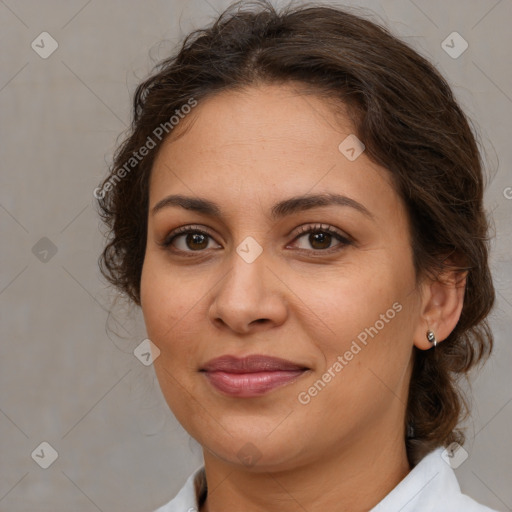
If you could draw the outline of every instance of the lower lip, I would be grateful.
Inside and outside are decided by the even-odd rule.
[[[272,371],[251,373],[239,374],[230,373],[222,371],[206,372],[205,374],[211,384],[220,391],[231,396],[244,397],[254,397],[262,395],[274,389],[289,383],[295,380],[303,374],[306,370],[296,370],[294,371]]]

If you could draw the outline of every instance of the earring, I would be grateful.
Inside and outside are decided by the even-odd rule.
[[[433,343],[433,345],[435,348],[437,344],[437,340],[433,331],[429,330],[428,330],[426,334],[427,340],[431,343]]]

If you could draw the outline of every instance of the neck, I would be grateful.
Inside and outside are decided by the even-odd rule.
[[[398,432],[394,438],[390,439],[383,436],[362,436],[358,439],[354,439],[337,452],[330,451],[324,456],[287,470],[257,472],[253,469],[232,465],[205,451],[205,468],[208,485],[208,496],[200,512],[212,512],[242,510],[249,512],[265,510],[269,512],[295,512],[299,510],[308,510],[366,512],[379,503],[410,471],[404,440],[403,432]]]

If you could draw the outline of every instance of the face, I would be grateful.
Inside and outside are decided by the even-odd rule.
[[[374,450],[390,436],[403,444],[403,427],[414,335],[420,311],[406,212],[384,169],[371,162],[364,152],[356,159],[342,142],[355,131],[346,116],[336,115],[324,99],[300,93],[291,86],[265,85],[216,95],[199,104],[183,123],[190,123],[182,136],[165,141],[154,164],[150,184],[147,245],[141,281],[141,304],[149,337],[161,352],[154,365],[165,399],[179,421],[210,455],[232,464],[242,464],[248,454],[261,470],[288,468],[351,450]],[[257,355],[280,360],[250,359],[245,365],[240,359]],[[222,356],[233,356],[216,365],[211,361]]]

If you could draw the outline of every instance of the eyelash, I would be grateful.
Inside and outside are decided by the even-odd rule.
[[[305,235],[313,233],[327,233],[333,236],[340,243],[332,247],[325,249],[297,249],[303,252],[325,254],[341,250],[346,246],[353,245],[353,240],[343,235],[337,230],[331,226],[323,224],[318,224],[314,225],[304,225],[299,227],[297,232],[294,237],[292,244]],[[192,233],[201,234],[210,238],[215,241],[214,237],[200,226],[192,226],[183,226],[172,231],[159,245],[168,250],[172,250],[172,244],[178,237]],[[174,249],[174,251],[184,254],[191,253],[190,256],[205,251],[183,251],[179,249]]]
[[[190,225],[188,226],[183,226],[172,231],[159,245],[165,248],[169,249],[174,241],[178,236],[186,235],[191,233],[204,235],[214,240],[214,237],[209,233],[199,226]],[[182,252],[195,252],[193,251],[179,251]]]
[[[297,249],[301,251],[306,251],[310,253],[327,254],[333,252],[342,250],[345,246],[353,245],[353,240],[343,235],[336,229],[329,225],[323,224],[316,224],[314,225],[304,225],[299,227],[297,233],[294,237],[292,243],[297,241],[297,240],[305,235],[315,233],[327,233],[333,236],[340,243],[332,247],[325,249],[318,250],[312,249]]]

